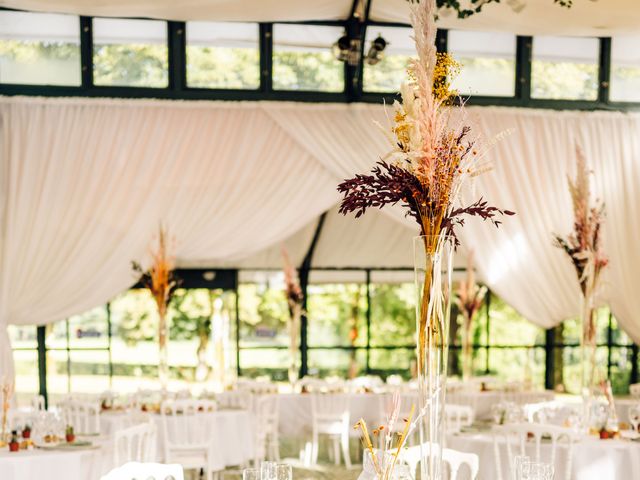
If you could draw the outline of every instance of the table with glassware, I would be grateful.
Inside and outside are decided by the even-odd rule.
[[[559,445],[554,463],[555,473],[555,478],[561,479],[569,478],[573,480],[627,480],[640,478],[640,441],[610,439],[601,441],[598,437],[584,435],[578,442],[574,443],[570,477],[565,477],[566,471],[568,449],[567,445]],[[480,468],[478,480],[492,480],[499,478],[497,470],[496,455],[493,438],[490,431],[479,431],[452,434],[447,437],[447,447],[464,452],[475,453],[480,458]],[[509,471],[506,443],[498,441],[499,462],[502,473]],[[541,448],[541,458],[550,459],[552,445],[543,441]],[[528,442],[525,448],[528,455],[534,455],[535,446],[533,442]]]

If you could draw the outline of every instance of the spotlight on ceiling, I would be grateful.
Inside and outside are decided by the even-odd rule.
[[[349,60],[350,52],[350,41],[347,35],[343,35],[334,43],[332,47],[332,51],[334,56],[337,60],[345,62]]]
[[[379,34],[378,37],[373,40],[369,49],[366,56],[365,60],[368,65],[375,65],[381,61],[384,57],[384,51],[387,45],[387,41]]]

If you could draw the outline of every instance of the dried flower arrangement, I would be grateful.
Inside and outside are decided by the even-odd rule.
[[[469,0],[466,2],[462,2],[459,0],[437,0],[437,7],[451,10],[456,13],[458,18],[465,18],[480,13],[485,5],[492,3],[501,3],[501,0]],[[527,5],[513,0],[507,0],[506,3],[512,7],[514,11],[518,12]],[[553,3],[562,7],[571,8],[573,4],[573,0],[553,0]]]
[[[440,251],[448,236],[452,238],[455,245],[459,244],[455,228],[464,225],[465,216],[475,216],[499,226],[501,222],[498,217],[514,213],[490,205],[481,198],[468,206],[459,206],[462,186],[471,179],[491,169],[491,164],[485,157],[487,149],[468,124],[463,101],[457,107],[451,99],[457,94],[449,90],[451,74],[458,66],[447,54],[436,55],[435,1],[430,0],[411,5],[411,19],[418,58],[411,61],[408,69],[409,81],[401,86],[402,103],[394,102],[394,118],[389,127],[381,127],[392,148],[378,163],[369,174],[360,174],[339,184],[338,191],[344,195],[339,210],[343,214],[355,213],[357,219],[370,208],[381,208],[399,203],[408,210],[406,214],[417,222],[427,255],[431,256]],[[422,313],[419,328],[419,352],[424,352],[430,284],[430,275],[427,271],[422,298]]]
[[[159,375],[164,387],[168,379],[168,368],[166,356],[167,341],[168,337],[167,318],[168,307],[175,292],[179,285],[179,281],[175,275],[175,257],[171,251],[174,247],[170,243],[166,229],[161,225],[158,232],[157,247],[151,249],[150,253],[151,259],[151,264],[148,270],[143,269],[140,263],[133,261],[132,266],[134,272],[139,275],[139,282],[149,290],[156,304],[159,318],[159,340],[160,356]]]
[[[289,347],[290,361],[288,376],[291,384],[297,379],[299,366],[298,361],[300,330],[300,323],[303,312],[303,306],[304,298],[296,270],[292,264],[286,249],[282,246],[283,269],[285,284],[285,296],[287,300],[289,315],[289,323],[290,343]]]
[[[466,279],[460,281],[458,286],[456,300],[455,300],[462,317],[462,336],[463,378],[469,378],[472,373],[472,336],[474,319],[481,307],[487,291],[486,287],[478,285],[475,280],[475,273],[473,261],[474,253],[469,251],[467,257]]]
[[[7,425],[8,421],[8,414],[10,407],[11,400],[14,390],[14,386],[13,382],[3,377],[2,382],[0,386],[2,397],[2,415],[0,433],[0,446],[5,446],[8,441]]]
[[[588,350],[588,358],[582,360],[589,363],[589,369],[583,382],[590,382],[589,389],[593,385],[595,364],[596,325],[594,312],[593,299],[599,286],[602,271],[608,264],[608,259],[603,250],[601,242],[601,229],[604,218],[604,204],[596,201],[594,205],[591,205],[590,173],[587,166],[585,156],[581,148],[576,146],[576,176],[574,180],[567,178],[569,190],[571,195],[574,219],[572,233],[565,237],[554,235],[555,245],[563,250],[571,260],[577,275],[583,297],[582,328],[582,343]]]
[[[374,429],[372,438],[366,423],[362,418],[355,424],[354,429],[360,430],[362,444],[364,451],[368,452],[371,459],[377,480],[390,480],[393,476],[395,468],[408,439],[416,429],[421,413],[416,414],[415,405],[412,405],[408,418],[402,419],[404,426],[400,432],[396,431],[396,426],[400,420],[400,395],[396,392],[393,396],[390,410],[387,414],[384,424]],[[373,441],[382,438],[379,449],[375,448]]]

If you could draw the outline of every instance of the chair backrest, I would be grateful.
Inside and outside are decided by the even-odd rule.
[[[547,401],[524,405],[524,411],[528,422],[535,423],[549,424],[561,426],[564,426],[570,418],[578,413],[576,408],[558,401]]]
[[[312,420],[315,425],[325,422],[334,422],[339,421],[349,423],[350,410],[349,412],[350,395],[346,394],[311,394],[311,406]]]
[[[171,450],[176,447],[184,447],[198,449],[205,448],[209,445],[211,432],[207,431],[206,426],[206,422],[202,417],[216,410],[216,402],[205,400],[175,400],[161,403],[161,423],[163,431],[165,454],[165,458],[168,458]]]
[[[467,453],[445,448],[442,452],[443,463],[447,465],[448,469],[444,471],[445,476],[442,478],[448,480],[456,480],[460,474],[464,464],[468,468],[471,480],[476,480],[479,470],[479,459],[478,455],[471,453]],[[409,465],[413,478],[417,478],[417,469],[421,459],[420,445],[416,445],[407,448],[402,451],[400,459]]]
[[[442,453],[443,462],[448,466],[449,472],[449,480],[456,480],[461,471],[463,466],[467,467],[470,473],[470,479],[474,480],[477,478],[479,470],[479,459],[478,454],[462,452],[451,449],[445,448]]]
[[[255,428],[254,429],[256,440],[257,458],[265,458],[267,450],[267,442],[272,441],[277,441],[277,437],[279,425],[279,396],[275,394],[256,396],[254,403]]]
[[[45,410],[45,401],[44,396],[40,395],[37,395],[31,398],[31,407],[36,411],[41,411]]]
[[[640,398],[640,383],[636,383],[634,384],[630,384],[629,389],[630,395],[635,398]]]
[[[157,440],[157,430],[155,424],[151,422],[147,422],[117,431],[113,434],[114,465],[118,466],[128,462],[151,462],[155,459]]]
[[[116,468],[100,479],[103,480],[129,480],[133,479],[156,480],[184,480],[183,466],[176,464],[169,464],[169,465],[154,463],[146,463],[130,462]]]
[[[445,404],[445,418],[446,432],[453,433],[460,432],[463,427],[471,426],[474,420],[474,413],[473,408],[467,405]]]
[[[220,409],[230,409],[251,410],[252,408],[253,395],[249,391],[243,390],[235,390],[233,391],[226,391],[215,395],[215,399]]]
[[[496,464],[497,480],[509,480],[515,455],[526,455],[525,448],[528,438],[533,437],[534,454],[529,456],[536,462],[543,461],[552,465],[557,469],[556,462],[557,450],[561,444],[565,444],[568,450],[564,467],[564,479],[570,480],[571,474],[573,451],[573,444],[577,438],[577,433],[572,429],[555,425],[524,423],[515,423],[517,424],[499,425],[493,426],[492,430],[494,449],[494,456]],[[543,459],[541,453],[542,436],[550,438],[551,450],[550,457]],[[500,444],[506,445],[508,472],[503,472],[500,450]],[[556,479],[560,479],[559,473],[556,471]]]
[[[100,433],[100,413],[101,409],[99,403],[72,399],[65,401],[59,405],[64,419],[68,426],[72,426],[76,435],[95,435]]]

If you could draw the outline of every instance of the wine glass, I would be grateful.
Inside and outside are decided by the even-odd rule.
[[[276,480],[292,480],[293,476],[293,473],[292,466],[288,464],[278,464],[276,467]]]
[[[633,406],[629,409],[628,414],[629,420],[635,432],[638,432],[638,429],[640,425],[640,404],[638,404]]]
[[[247,468],[243,470],[243,480],[260,480],[260,470],[256,468]]]

